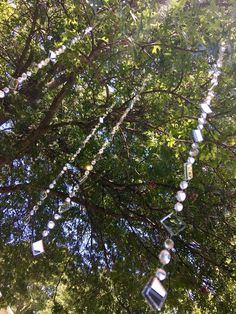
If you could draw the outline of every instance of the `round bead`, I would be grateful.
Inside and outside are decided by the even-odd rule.
[[[22,73],[22,79],[25,80],[27,79],[27,74],[26,73]]]
[[[5,93],[1,90],[0,91],[0,98],[4,98],[5,97]]]
[[[166,239],[166,241],[164,243],[165,248],[169,250],[173,249],[174,247],[174,241],[171,239]]]
[[[18,77],[17,81],[19,82],[17,83],[21,83],[25,80],[21,77]]]
[[[179,202],[183,202],[186,198],[186,193],[182,191],[178,191],[176,195],[176,198]]]
[[[49,221],[47,226],[48,226],[49,229],[53,229],[55,226],[55,222],[53,221]]]
[[[93,166],[96,164],[96,160],[94,160],[91,162],[91,166],[92,164]]]
[[[44,236],[42,237],[47,237],[49,234],[49,230],[44,230],[42,234]]]
[[[34,207],[33,205],[33,210],[36,211],[40,208],[38,207],[40,206],[36,205]]]
[[[183,209],[183,204],[179,202],[178,202],[174,205],[174,209],[178,212],[182,211]]]
[[[35,214],[34,210],[31,210],[30,212],[30,216],[33,216]]]
[[[164,269],[158,268],[160,269],[157,269],[156,273],[156,277],[161,281],[165,280],[167,275]]]
[[[205,124],[206,122],[206,120],[202,118],[198,118],[198,123],[201,124]]]
[[[32,76],[32,72],[31,71],[27,71],[26,73],[28,77],[31,77]]]
[[[159,255],[159,259],[162,264],[165,265],[169,263],[171,259],[171,256],[169,251],[165,249],[161,251]]]
[[[92,165],[88,165],[85,167],[87,171],[91,171],[93,168],[93,166]]]
[[[200,146],[196,143],[194,143],[190,146],[194,149],[198,149],[199,147]]]
[[[180,188],[183,190],[187,188],[188,186],[188,182],[186,181],[182,181],[180,184]]]
[[[86,176],[88,176],[90,171],[86,170],[85,173]]]
[[[40,70],[43,66],[43,63],[41,62],[37,65]]]
[[[197,127],[197,129],[201,130],[205,127],[201,124],[199,124]]]
[[[57,214],[54,214],[54,219],[57,220],[61,219],[61,215]]]
[[[67,171],[68,169],[65,165],[63,168],[63,171]]]
[[[3,88],[3,92],[6,94],[8,94],[10,90],[8,87],[4,87],[6,88]]]
[[[49,187],[51,189],[55,188],[54,187],[54,184],[50,184]]]
[[[191,164],[194,164],[195,160],[193,157],[188,157],[187,162]]]
[[[65,200],[66,203],[70,203],[71,200],[70,197],[67,197]]]
[[[199,154],[199,150],[197,149],[192,149],[189,151],[189,155],[192,157],[194,157],[198,155]]]

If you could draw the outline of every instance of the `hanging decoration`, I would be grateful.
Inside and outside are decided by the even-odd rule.
[[[207,115],[212,113],[211,104],[214,97],[214,89],[218,84],[218,78],[221,72],[220,69],[222,67],[223,55],[226,49],[224,43],[220,48],[217,62],[209,72],[212,77],[210,86],[208,90],[207,96],[204,101],[200,105],[201,113],[198,119],[198,123],[197,128],[193,130],[192,134],[193,136],[193,140],[187,161],[184,165],[184,180],[180,184],[180,189],[176,195],[177,202],[174,206],[174,211],[173,211],[165,217],[160,220],[161,223],[170,235],[168,239],[165,240],[164,244],[164,248],[159,255],[159,259],[162,267],[157,270],[155,276],[148,282],[143,291],[143,295],[153,310],[161,310],[167,295],[167,293],[161,283],[167,276],[166,271],[163,269],[165,265],[169,263],[171,259],[171,252],[174,247],[174,242],[171,237],[178,235],[185,227],[185,223],[178,217],[178,212],[183,210],[183,203],[186,198],[186,189],[188,188],[189,182],[193,177],[192,165],[194,164],[195,160],[194,158],[199,154],[199,145],[203,140],[202,130],[207,121]]]
[[[51,230],[55,227],[57,221],[62,218],[62,214],[70,209],[72,200],[71,200],[76,194],[80,188],[83,183],[88,179],[89,175],[93,168],[96,164],[101,158],[105,150],[105,149],[109,147],[114,137],[120,128],[121,125],[129,113],[133,108],[135,104],[139,99],[142,92],[146,85],[146,81],[144,80],[142,85],[140,89],[133,98],[129,105],[122,115],[119,120],[113,128],[110,134],[110,136],[103,144],[93,159],[90,164],[87,165],[86,170],[84,174],[80,179],[78,183],[74,186],[73,191],[69,193],[69,196],[65,200],[58,208],[58,212],[54,214],[53,219],[47,223],[47,227],[42,234],[43,238],[45,238],[49,235]],[[34,254],[35,243],[42,243],[40,239],[39,241],[33,242],[32,248],[33,256]],[[41,252],[35,255],[42,254],[44,250],[37,250]],[[62,171],[66,171],[65,166]]]
[[[33,73],[35,74],[41,69],[47,66],[50,62],[50,61],[55,62],[57,57],[62,54],[72,45],[78,42],[84,38],[85,36],[91,32],[93,28],[91,27],[87,27],[84,31],[82,31],[83,35],[82,36],[78,35],[73,38],[67,43],[64,44],[56,50],[54,51],[50,51],[48,57],[42,60],[35,66],[30,70],[29,69],[26,73],[22,73],[18,78],[12,79],[12,83],[0,90],[0,99],[2,99],[6,97],[10,92],[15,91],[16,91],[19,85],[23,84],[23,82],[27,80],[31,77]]]

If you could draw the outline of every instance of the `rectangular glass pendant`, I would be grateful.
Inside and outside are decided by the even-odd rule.
[[[171,237],[172,236],[176,236],[177,235],[185,229],[186,225],[179,217],[177,214],[172,212],[173,213],[171,213],[159,221],[161,222],[161,223],[169,233]]]
[[[210,107],[207,103],[201,103],[200,105],[203,112],[205,112],[207,114],[211,114],[212,112],[211,108]]]
[[[198,129],[194,129],[193,132],[193,137],[195,142],[202,142],[203,141],[203,137],[201,131]]]
[[[36,256],[41,254],[44,253],[44,247],[43,242],[44,241],[41,240],[37,241],[33,243],[32,244],[32,250],[33,256]]]
[[[193,168],[191,163],[184,163],[184,179],[187,180],[191,180],[193,177]]]
[[[143,290],[143,292],[142,293],[145,298],[150,306],[154,311],[159,310],[163,307],[164,302],[167,296],[167,293],[165,289],[161,283],[157,278],[158,277],[154,277],[150,279],[150,280]]]

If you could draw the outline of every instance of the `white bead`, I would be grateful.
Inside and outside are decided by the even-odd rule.
[[[169,250],[172,250],[174,247],[174,241],[171,239],[166,239],[164,243],[165,248]]]
[[[46,191],[47,194],[51,192],[50,191],[48,188]]]
[[[88,165],[85,167],[87,171],[91,171],[93,168],[93,166],[92,165]]]
[[[158,268],[160,269],[157,269],[156,273],[156,277],[161,281],[164,281],[162,280],[166,279],[167,274],[166,273],[164,269]]]
[[[92,164],[93,166],[96,164],[96,160],[94,160],[91,162],[91,166]]]
[[[47,226],[48,226],[49,229],[53,229],[55,226],[55,222],[53,221],[49,221]]]
[[[165,265],[169,263],[171,259],[171,256],[168,250],[162,250],[159,255],[159,259],[162,264]]]
[[[33,210],[36,211],[40,208],[38,207],[40,206],[36,205],[34,207],[33,205]]]
[[[195,160],[193,157],[188,157],[187,162],[191,164],[194,164]]]
[[[183,204],[178,202],[174,205],[174,209],[178,212],[182,211],[183,209]]]
[[[35,214],[34,210],[31,210],[30,212],[30,216],[33,216]]]
[[[31,71],[27,71],[26,73],[28,77],[31,77],[32,76],[32,72]]]
[[[54,187],[54,184],[50,184],[49,187],[51,189],[55,188]]]
[[[17,79],[18,83],[22,83],[23,82],[23,78],[22,77],[18,77]]]
[[[70,197],[67,197],[65,200],[66,203],[70,203],[71,200]]]
[[[54,214],[54,219],[57,220],[61,219],[61,215],[57,214]]]
[[[1,90],[0,91],[0,98],[4,98],[5,97],[5,93]]]
[[[183,202],[186,198],[186,193],[182,191],[178,191],[176,195],[176,198],[179,202]]]
[[[26,73],[22,73],[22,79],[25,80],[27,79],[27,74]]]
[[[10,91],[8,87],[5,87],[3,90],[5,94],[8,94],[9,92]]]
[[[183,190],[187,188],[188,186],[188,182],[186,181],[182,181],[180,184],[180,188]]]
[[[65,165],[63,168],[63,171],[67,171],[68,169]]]
[[[88,176],[90,172],[89,170],[86,170],[85,173],[86,176]]]
[[[49,230],[44,230],[42,234],[43,237],[47,237],[49,234]]]

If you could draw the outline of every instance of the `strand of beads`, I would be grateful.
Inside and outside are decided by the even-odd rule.
[[[43,190],[40,194],[40,198],[36,204],[35,204],[30,212],[26,217],[26,221],[30,221],[30,217],[34,216],[37,211],[38,211],[40,206],[41,206],[48,196],[50,192],[56,185],[58,181],[68,170],[68,166],[69,164],[74,162],[75,160],[79,155],[82,150],[92,138],[96,133],[100,126],[104,123],[104,119],[108,116],[108,114],[112,112],[113,108],[115,107],[115,103],[113,103],[106,111],[103,116],[100,117],[98,122],[94,127],[91,132],[85,139],[75,153],[69,158],[67,163],[65,163],[62,169],[59,173],[54,179],[48,186],[47,189]]]
[[[71,198],[75,196],[77,191],[79,190],[81,185],[87,180],[93,168],[96,164],[101,158],[106,148],[108,148],[113,140],[121,125],[129,113],[133,108],[135,104],[139,99],[140,95],[144,89],[146,84],[146,83],[145,79],[139,91],[134,97],[127,108],[122,115],[119,120],[113,128],[110,134],[110,137],[103,144],[91,162],[87,167],[87,169],[84,174],[80,179],[78,183],[74,187],[73,192],[69,193],[69,197],[67,197],[63,203],[58,207],[57,213],[54,214],[54,219],[49,221],[47,224],[47,229],[44,230],[42,235],[44,239],[45,238],[50,234],[50,230],[51,230],[55,227],[56,221],[57,221],[61,218],[61,214],[66,211],[70,209],[71,202]],[[40,244],[41,249],[42,247],[41,253],[44,251],[42,243],[44,243],[40,240],[32,244],[32,249],[34,256],[34,247],[35,243]]]
[[[2,99],[6,97],[11,91],[16,91],[16,90],[20,84],[21,86],[21,84],[32,76],[32,74],[36,74],[39,70],[47,66],[50,62],[51,61],[55,62],[57,57],[62,54],[72,45],[76,43],[82,39],[88,34],[92,31],[93,27],[88,27],[82,32],[83,34],[82,36],[78,35],[73,38],[67,43],[64,44],[56,50],[54,51],[50,51],[48,57],[42,60],[30,70],[26,72],[21,74],[18,78],[14,79],[12,77],[12,81],[9,86],[5,86],[4,88],[0,90],[0,99]]]
[[[164,248],[159,255],[159,259],[162,266],[158,268],[154,277],[148,283],[143,290],[143,294],[153,310],[160,310],[162,307],[167,296],[167,292],[159,281],[163,281],[167,276],[164,266],[168,264],[171,260],[171,252],[174,248],[174,242],[171,237],[178,235],[185,227],[185,223],[178,217],[178,213],[183,210],[183,203],[186,198],[186,189],[188,188],[189,182],[193,178],[192,166],[196,160],[194,159],[199,153],[199,145],[203,140],[202,131],[206,123],[207,115],[212,113],[211,104],[214,97],[214,89],[218,84],[218,78],[221,72],[220,69],[222,67],[223,57],[226,48],[222,45],[220,48],[217,62],[209,73],[212,77],[210,86],[208,90],[207,96],[204,101],[200,105],[201,112],[198,121],[197,128],[192,131],[193,135],[193,140],[187,161],[184,165],[184,180],[180,182],[180,189],[176,195],[177,202],[174,206],[174,210],[160,221],[171,236],[164,241]]]

